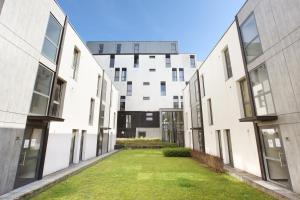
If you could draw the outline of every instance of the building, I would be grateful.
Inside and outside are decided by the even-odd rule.
[[[299,148],[300,141],[298,132],[300,127],[299,100],[300,89],[297,79],[300,75],[300,61],[299,57],[300,51],[300,2],[296,0],[282,0],[276,1],[260,0],[248,0],[237,14],[235,20],[204,62],[199,68],[190,81],[184,92],[185,140],[185,145],[211,155],[220,156],[225,164],[258,176],[265,180],[294,191],[300,194],[300,180],[298,175],[300,171]]]
[[[1,83],[0,96],[0,195],[13,189],[43,178],[44,176],[68,167],[79,162],[105,153],[113,149],[116,138],[116,125],[119,97],[118,91],[109,77],[96,61],[69,22],[67,17],[54,0],[35,1],[31,0],[25,2],[7,1],[0,1],[0,79]]]
[[[196,54],[183,54],[179,53],[178,43],[174,41],[116,41],[112,42],[106,41],[97,41],[95,42],[88,42],[87,45],[97,61],[103,65],[105,70],[113,81],[120,93],[120,111],[118,117],[118,137],[135,137],[162,138],[165,140],[174,142],[179,141],[183,143],[183,126],[182,107],[183,103],[182,99],[183,95],[182,90],[185,86],[186,80],[188,80],[195,71],[196,67]]]

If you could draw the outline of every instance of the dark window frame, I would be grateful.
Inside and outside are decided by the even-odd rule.
[[[210,126],[214,125],[213,115],[212,108],[212,102],[210,97],[208,100],[207,98],[207,104],[208,114],[209,124]]]
[[[166,90],[166,81],[162,81],[161,80],[160,85],[161,96],[166,96],[167,91]]]
[[[132,85],[132,81],[127,81],[127,89],[126,96],[132,96],[132,88],[133,90]]]
[[[110,68],[114,68],[115,62],[115,55],[111,54],[113,55],[110,55]]]
[[[127,68],[122,68],[121,73],[121,80],[122,82],[126,82],[127,80]]]
[[[116,82],[120,81],[120,68],[115,68],[114,81]]]
[[[90,100],[90,104],[89,117],[89,126],[92,126],[94,121],[95,106],[95,99],[91,98]]]

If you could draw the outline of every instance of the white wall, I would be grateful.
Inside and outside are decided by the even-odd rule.
[[[146,138],[152,138],[161,139],[162,137],[160,132],[160,128],[145,128],[137,127],[136,130],[136,136],[138,139],[138,132],[145,132],[146,134]]]
[[[184,133],[185,147],[192,148],[193,148],[192,135],[192,129],[191,131],[192,125],[191,111],[190,98],[190,94],[189,85],[188,85],[184,88],[183,93],[183,101],[184,105],[183,109],[184,125]]]

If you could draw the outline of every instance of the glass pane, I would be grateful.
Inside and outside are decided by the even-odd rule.
[[[57,47],[55,47],[46,37],[43,45],[42,54],[47,57],[50,61],[54,62],[56,61],[57,53]]]
[[[261,129],[262,134],[263,136],[263,140],[265,148],[265,152],[266,156],[272,158],[276,159],[280,159],[280,153],[283,153],[281,141],[278,131],[273,128],[269,128],[271,129]]]
[[[245,52],[247,57],[247,61],[250,61],[261,55],[263,53],[262,50],[261,43],[259,38],[258,36],[255,40],[250,43],[246,43],[244,44],[246,48],[245,51],[247,52]]]
[[[50,95],[51,84],[52,82],[53,72],[50,72],[52,71],[46,69],[45,67],[39,66],[36,80],[35,84],[34,91],[41,93],[48,96]]]
[[[46,34],[49,39],[55,44],[57,45],[55,46],[58,46],[60,38],[61,31],[62,27],[61,26],[53,16],[51,15],[49,19],[49,21]]]
[[[243,40],[244,43],[247,44],[255,38],[258,34],[257,27],[256,28],[256,23],[255,18],[253,13],[244,23],[241,27],[241,29]]]
[[[46,115],[48,103],[49,99],[48,98],[35,93],[34,92],[32,99],[30,111],[30,113],[38,114],[42,115]]]

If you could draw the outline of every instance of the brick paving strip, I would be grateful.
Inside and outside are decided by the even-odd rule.
[[[117,150],[110,152],[95,158],[90,159],[71,166],[67,168],[46,176],[42,179],[16,189],[12,191],[1,196],[0,195],[0,200],[6,200],[23,199],[27,199],[33,196],[46,190],[50,187],[68,178],[69,177],[74,175],[91,166],[96,164],[100,161],[104,159],[117,152],[119,151]]]

